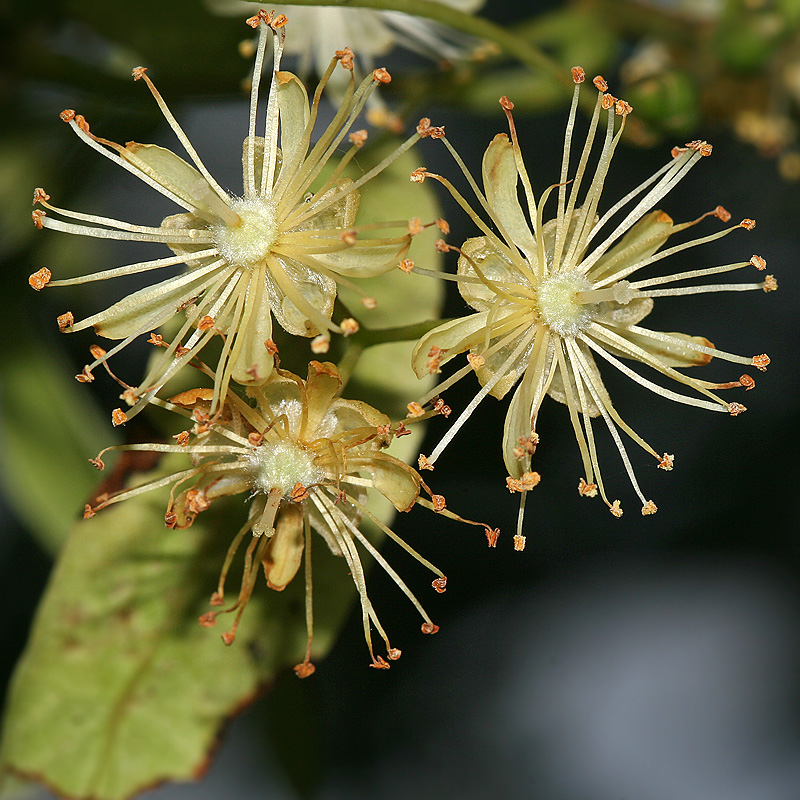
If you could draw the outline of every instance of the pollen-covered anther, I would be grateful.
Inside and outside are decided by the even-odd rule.
[[[496,548],[496,547],[500,532],[499,528],[492,529],[487,527],[485,532],[487,540],[488,546],[491,548]]]
[[[749,263],[761,271],[766,270],[766,261],[763,257],[754,254],[750,259]]]
[[[535,453],[539,440],[539,436],[533,431],[530,436],[518,438],[518,444],[512,451],[516,459],[517,458],[521,458],[525,455],[532,455]]]
[[[443,253],[447,253],[454,249],[451,245],[450,245],[443,239],[438,239],[435,243],[434,247],[438,252]]]
[[[228,631],[221,634],[221,638],[223,642],[226,646],[230,646],[234,643],[235,639],[235,631]]]
[[[265,340],[264,345],[267,351],[270,355],[275,356],[278,352],[278,348],[276,344],[273,339],[269,338],[270,339]]]
[[[358,239],[356,231],[351,230],[347,230],[340,233],[339,237],[343,243],[350,246],[354,245]]]
[[[539,473],[535,472],[525,472],[518,480],[510,476],[506,477],[506,485],[510,493],[528,491],[536,487],[539,483],[541,478]]]
[[[35,209],[31,214],[32,220],[36,228],[43,229],[44,225],[43,222],[43,218],[46,217],[46,213],[40,209]]]
[[[776,291],[778,288],[778,283],[773,275],[766,275],[763,285],[763,291],[767,292]]]
[[[428,460],[424,454],[420,454],[418,458],[418,470],[428,470],[433,471],[434,467]]]
[[[174,354],[175,358],[179,358],[188,354],[192,349],[181,345],[177,346]]]
[[[595,87],[601,92],[608,92],[608,84],[604,78],[600,75],[597,75],[592,82]]]
[[[588,483],[583,477],[579,481],[578,490],[579,494],[584,497],[596,497],[599,489],[595,483]]]
[[[434,344],[430,349],[427,355],[428,355],[427,369],[430,374],[441,373],[440,365],[445,351]]]
[[[74,324],[74,316],[72,312],[68,311],[63,314],[59,315],[56,320],[58,327],[61,332],[65,331],[69,328]]]
[[[674,466],[674,455],[670,454],[664,453],[659,461],[658,468],[662,469],[666,471],[671,471]]]
[[[183,431],[178,434],[172,436],[181,447],[185,447],[189,444],[190,436],[189,431]]]
[[[254,29],[258,27],[261,21],[261,12],[248,18],[245,21],[246,24]]]
[[[315,666],[310,662],[303,662],[294,666],[293,670],[298,678],[302,679],[311,676],[315,671]]]
[[[251,432],[248,436],[248,441],[251,446],[255,447],[259,447],[263,444],[265,440],[263,435],[257,432]]]
[[[99,345],[94,344],[89,347],[90,354],[96,359],[100,359],[105,356],[107,351]]]
[[[397,660],[401,657],[402,653],[401,649],[395,648],[390,648],[387,652],[387,657],[391,660]]]
[[[390,73],[384,68],[378,68],[373,71],[373,79],[379,83],[388,84],[392,79]]]
[[[752,362],[753,366],[754,366],[761,371],[766,371],[767,367],[771,362],[771,359],[765,354],[761,354],[753,357]]]
[[[712,214],[716,217],[723,222],[727,222],[731,220],[731,215],[729,211],[719,204],[713,211]]]
[[[683,147],[676,146],[671,149],[671,155],[673,159],[677,158],[683,153],[687,151],[687,148]]]
[[[619,500],[615,500],[609,507],[610,513],[617,518],[621,518],[623,514],[623,510],[621,508]]]
[[[423,231],[425,226],[422,223],[421,219],[418,217],[414,217],[409,220],[407,225],[408,233],[413,236],[417,235]]]
[[[350,143],[359,148],[363,147],[363,145],[367,142],[368,136],[368,131],[364,129],[359,130],[351,132],[348,137]]]
[[[197,490],[193,489],[186,492],[186,508],[193,514],[198,514],[206,510],[210,507],[211,503],[203,493]]]
[[[510,111],[514,109],[514,104],[508,97],[504,95],[499,98],[499,103],[504,110]]]
[[[370,667],[378,669],[389,669],[390,665],[380,656],[376,656],[370,665]]]
[[[754,229],[756,225],[756,221],[748,218],[742,220],[738,225],[748,231],[750,231]]]
[[[169,529],[174,529],[177,524],[177,515],[171,511],[167,511],[164,516],[165,526]]]
[[[425,413],[424,410],[420,404],[414,401],[407,404],[408,416],[411,417],[421,417]]]
[[[339,61],[342,67],[347,70],[352,71],[354,67],[354,55],[352,50],[348,46],[342,50],[335,51],[335,56]],[[364,138],[366,139],[366,134]]]
[[[571,72],[572,78],[575,84],[580,84],[584,82],[586,77],[585,72],[583,68],[579,66],[571,67]]]
[[[151,332],[150,337],[146,342],[155,346],[164,347],[168,347],[168,343],[164,341],[163,337],[159,334]]]
[[[52,277],[51,271],[45,267],[42,268],[29,276],[28,281],[30,286],[37,291],[40,291],[48,284]]]
[[[519,534],[515,534],[513,538],[513,546],[515,551],[521,552],[525,549],[526,543],[526,536]]]
[[[433,403],[433,407],[434,411],[442,415],[443,417],[448,418],[453,410],[440,398],[436,398]]]
[[[444,495],[433,494],[431,497],[431,501],[434,511],[438,513],[446,509],[446,501]]]
[[[112,425],[115,427],[123,424],[127,422],[127,416],[124,411],[119,408],[112,410]]]
[[[407,435],[409,435],[413,432],[409,429],[401,422],[397,426],[394,433],[395,437],[401,437]]]
[[[428,174],[426,167],[419,167],[410,174],[410,181],[417,183],[423,183]]]
[[[307,499],[309,495],[307,488],[302,484],[298,482],[294,486],[290,493],[290,499],[295,502],[298,502]]]
[[[604,110],[608,110],[614,107],[618,99],[614,96],[608,93],[602,95],[601,106]]]
[[[619,116],[626,116],[633,112],[633,108],[628,102],[621,99],[618,99],[615,104],[615,113]]]
[[[139,80],[143,77],[147,70],[146,67],[139,66],[132,69],[132,76],[135,81]]]
[[[474,370],[477,370],[481,368],[485,365],[485,361],[484,357],[478,354],[472,353],[467,354],[467,360]]]
[[[444,593],[446,590],[447,579],[446,576],[442,576],[433,580],[431,586],[439,593]]]
[[[59,115],[61,120],[68,123],[74,119],[76,115],[75,111],[71,109],[64,109]]]
[[[85,365],[82,370],[75,378],[78,382],[85,383],[94,381],[94,376],[88,368],[88,365]]]
[[[322,334],[321,334],[312,339],[310,346],[311,351],[315,354],[323,354],[328,352],[330,345],[329,338]]]
[[[410,259],[404,259],[398,264],[398,268],[405,272],[406,274],[410,274],[414,269],[414,261]]]
[[[416,129],[417,134],[422,138],[430,138],[437,139],[445,137],[445,130],[443,126],[432,126],[430,118],[421,118]]]
[[[208,611],[198,617],[198,623],[203,627],[207,628],[214,627],[217,621],[217,616],[216,612]]]
[[[123,391],[120,397],[129,407],[133,407],[139,399],[139,395],[137,389],[133,387],[129,387]]]
[[[745,406],[741,404],[733,402],[728,405],[728,410],[731,416],[737,416],[747,410]]]
[[[643,516],[647,516],[655,514],[657,511],[657,506],[652,500],[648,500],[642,507],[641,512]]]
[[[435,634],[440,630],[439,626],[433,623],[426,622],[421,624],[421,630],[423,634]]]
[[[103,471],[105,468],[105,464],[102,459],[98,456],[97,458],[93,458],[87,459],[94,467],[100,471]]]
[[[287,16],[284,14],[278,14],[268,23],[272,29],[276,31],[283,27],[285,27],[289,21]]]
[[[50,200],[50,195],[46,193],[44,189],[40,188],[35,188],[33,198],[33,206],[40,202],[46,202]]]
[[[740,385],[745,388],[746,391],[749,391],[755,388],[755,380],[750,376],[746,374],[740,376],[739,381]]]
[[[440,219],[435,220],[435,225],[444,235],[448,235],[450,232],[450,227],[448,222],[442,218],[438,218]]]
[[[197,328],[200,330],[207,330],[213,327],[215,322],[214,318],[206,314],[197,324]]]
[[[355,319],[351,318],[346,318],[341,321],[340,325],[342,332],[345,337],[350,336],[358,332],[360,328],[359,324]]]
[[[96,516],[96,512],[90,504],[85,504],[83,514],[83,519],[89,519]]]

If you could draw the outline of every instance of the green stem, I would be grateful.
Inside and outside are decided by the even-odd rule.
[[[465,13],[431,0],[291,0],[292,5],[303,6],[327,6],[349,8],[366,8],[380,10],[392,10],[430,19],[479,39],[493,41],[506,52],[533,69],[543,71],[568,88],[573,86],[569,73],[543,52],[494,23],[481,17]]]

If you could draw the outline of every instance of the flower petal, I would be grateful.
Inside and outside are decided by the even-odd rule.
[[[303,84],[292,72],[280,71],[276,75],[278,92],[277,96],[280,118],[280,145],[284,164],[290,165],[291,169],[296,169],[295,159],[302,159],[305,154],[297,154],[303,142],[304,133],[310,118],[310,112],[308,96]]]
[[[528,285],[516,267],[488,243],[486,237],[475,237],[467,240],[461,248],[463,254],[458,257],[458,275],[475,278],[476,273],[471,262],[475,263],[483,275],[490,280],[513,284]],[[458,288],[463,298],[471,307],[479,311],[487,311],[497,303],[497,294],[482,283],[459,281]]]
[[[681,346],[675,342],[665,342],[624,330],[616,329],[617,333],[635,345],[642,348],[655,357],[665,366],[676,367],[704,366],[712,360],[712,355]],[[694,336],[670,331],[669,336],[703,346],[713,348],[713,343],[703,336]],[[604,344],[606,349],[613,350],[609,345]],[[622,353],[626,358],[630,355]]]
[[[303,509],[301,505],[296,503],[282,503],[275,524],[275,531],[262,557],[264,573],[270,588],[281,592],[295,576],[302,562],[305,541],[304,538]]]
[[[372,453],[369,459],[365,461],[363,471],[368,472],[373,482],[374,487],[400,511],[408,511],[414,505],[419,494],[420,486],[420,477],[416,471],[401,461],[385,453]]]
[[[342,385],[341,377],[335,365],[329,362],[311,361],[308,366],[308,377],[303,390],[303,398],[306,409],[306,415],[299,433],[301,440],[308,441],[330,434],[318,430],[329,411],[331,404]]]
[[[412,366],[418,378],[424,378],[430,374],[428,367],[429,359],[429,353],[432,347],[436,347],[448,354],[454,347],[458,347],[451,355],[462,352],[475,346],[484,336],[484,330],[488,316],[488,312],[484,311],[446,322],[433,329],[423,336],[417,343],[412,354]]]

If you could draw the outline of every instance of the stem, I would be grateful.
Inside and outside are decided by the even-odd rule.
[[[292,0],[292,5],[303,6],[325,6],[349,8],[367,8],[379,10],[392,10],[430,19],[479,39],[493,41],[509,54],[533,69],[543,71],[565,86],[571,89],[573,85],[570,74],[548,56],[535,47],[492,22],[487,20],[429,0]]]

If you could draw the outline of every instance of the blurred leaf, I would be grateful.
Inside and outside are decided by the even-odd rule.
[[[699,98],[694,83],[686,73],[677,70],[673,70],[642,81],[625,89],[625,99],[631,103],[637,115],[660,131],[666,133],[689,134],[699,123]]]
[[[197,616],[204,612],[232,532],[221,524],[223,503],[203,515],[186,531],[164,530],[165,495],[161,490],[129,500],[77,525],[61,554],[10,691],[2,749],[3,769],[48,784],[65,797],[120,800],[165,780],[187,780],[201,776],[224,720],[248,703],[279,667],[301,660],[306,641],[302,579],[278,594],[259,585],[243,618],[234,645],[226,647],[215,632],[199,626]],[[343,560],[334,558],[324,546],[314,551],[315,591],[326,599],[315,606],[315,657],[320,657],[330,646],[354,591]],[[169,472],[169,460],[153,477]]]

